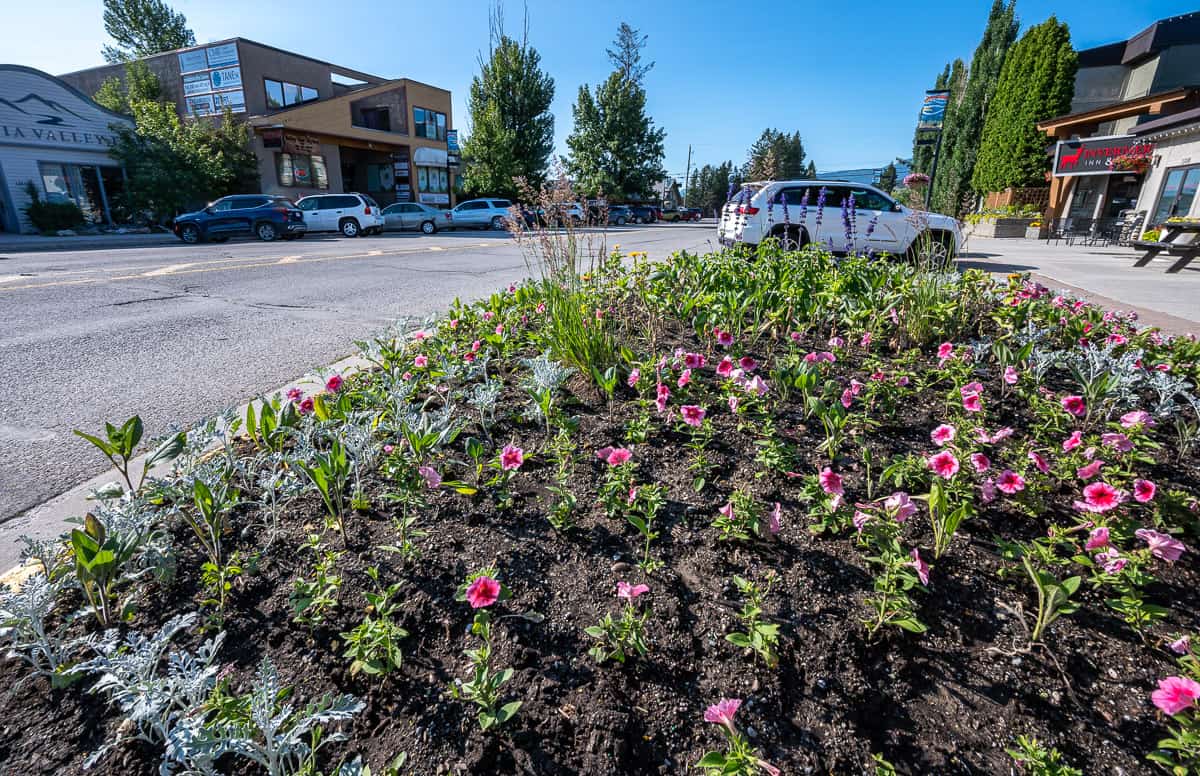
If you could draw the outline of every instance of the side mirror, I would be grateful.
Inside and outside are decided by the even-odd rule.
[[[214,207],[210,206],[208,206],[203,209],[205,213],[210,215],[215,214],[216,211]]]

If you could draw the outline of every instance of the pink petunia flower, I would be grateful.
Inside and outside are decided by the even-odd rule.
[[[681,373],[677,381],[677,387],[682,388],[688,385],[691,380],[691,370],[685,368]]]
[[[941,424],[934,429],[931,433],[931,440],[939,446],[943,446],[954,440],[956,436],[956,431],[955,427],[947,424]]]
[[[871,519],[871,515],[862,511],[856,510],[852,518],[852,523],[857,533],[861,535],[866,525]]]
[[[959,463],[957,459],[951,451],[945,450],[931,457],[928,462],[929,468],[936,474],[944,479],[950,480],[960,469]]]
[[[750,373],[754,371],[759,367],[759,363],[753,358],[749,356],[743,356],[739,361],[739,365],[746,373]]]
[[[734,369],[732,360],[729,356],[725,356],[718,364],[716,368],[716,374],[721,377],[728,377],[733,373]]]
[[[825,467],[819,474],[819,480],[822,490],[827,494],[842,494],[844,493],[842,476],[832,471],[829,467]]]
[[[983,390],[983,385],[977,381],[975,381],[960,387],[960,395],[964,398],[972,394],[980,394]]]
[[[1143,479],[1136,479],[1133,485],[1133,496],[1136,501],[1140,503],[1147,503],[1153,500],[1156,494],[1157,487],[1154,482]]]
[[[704,720],[711,723],[723,725],[733,731],[733,720],[742,702],[741,700],[724,698],[717,703],[709,706],[706,710],[704,716]]]
[[[917,548],[913,548],[910,553],[912,560],[908,565],[915,569],[920,580],[923,585],[927,585],[929,581],[929,573],[930,567],[921,558]]]
[[[990,436],[988,443],[995,444],[1013,435],[1014,431],[1011,427],[1003,427]]]
[[[625,464],[631,459],[632,452],[625,448],[604,448],[600,451],[598,451],[598,455],[603,454],[601,457],[611,466],[617,466]]]
[[[631,601],[643,594],[649,592],[650,588],[646,584],[631,585],[626,581],[617,581],[617,596],[619,598]]]
[[[732,520],[734,516],[734,510],[731,502],[727,502],[725,505],[719,508],[719,513],[727,519]]]
[[[286,393],[286,398],[292,403],[299,403],[303,398],[303,391],[297,387],[292,387]]]
[[[1166,714],[1173,716],[1193,707],[1200,698],[1200,684],[1188,677],[1172,676],[1160,680],[1157,688],[1151,695],[1154,705]]]
[[[872,336],[871,332],[867,332],[862,335],[860,342],[860,346],[864,348],[869,348],[871,344],[872,340]]]
[[[1169,535],[1150,529],[1143,528],[1136,531],[1135,535],[1149,546],[1152,554],[1158,558],[1172,562],[1176,561],[1186,550],[1186,545]]]
[[[335,393],[339,391],[343,384],[343,378],[339,375],[335,374],[328,378],[326,382],[325,387],[328,392]]]
[[[1104,482],[1095,482],[1083,488],[1084,502],[1075,501],[1076,508],[1093,513],[1104,513],[1116,507],[1125,500],[1125,496],[1123,492]]]
[[[706,363],[706,359],[702,354],[690,352],[685,355],[684,360],[685,365],[690,369],[698,369],[703,367]]]
[[[1009,385],[1015,385],[1019,379],[1019,372],[1011,365],[1005,368],[1003,375],[1004,382]]]
[[[1095,560],[1100,563],[1105,573],[1112,575],[1120,572],[1128,563],[1128,559],[1124,557],[1114,548],[1110,548],[1097,554]]]
[[[845,341],[843,337],[838,336],[834,336],[829,339],[828,344],[831,348],[836,349],[843,348],[845,345]]]
[[[902,523],[917,513],[917,507],[906,492],[899,491],[895,492],[884,500],[884,507],[894,518],[898,523]]]
[[[979,394],[969,394],[962,399],[962,405],[965,410],[972,413],[983,411],[982,401]]]
[[[702,424],[706,414],[705,409],[696,405],[683,405],[680,409],[683,421],[688,425],[699,428]]]
[[[724,347],[728,347],[732,345],[734,341],[734,337],[731,333],[723,331],[719,329],[715,329],[714,332],[718,344]]]
[[[423,355],[417,355],[413,361],[414,367],[419,368],[424,368],[427,366],[428,360],[427,356]]]
[[[782,509],[780,502],[775,502],[774,507],[769,516],[768,529],[770,534],[773,536],[779,533],[781,529]]]
[[[480,340],[476,340],[472,342],[471,350],[475,353],[479,352],[482,346],[482,342]]]
[[[1190,637],[1185,635],[1169,643],[1169,648],[1177,654],[1183,655],[1188,653],[1190,649]]]
[[[1075,395],[1071,395],[1061,398],[1060,403],[1064,410],[1076,417],[1081,417],[1085,415],[1087,411],[1085,400],[1081,396]]]
[[[760,397],[766,394],[769,389],[768,383],[756,374],[753,378],[746,383],[745,389],[747,393],[753,393]]]
[[[1088,538],[1085,544],[1085,549],[1091,551],[1103,549],[1109,546],[1110,540],[1110,531],[1108,527],[1102,526],[1097,526],[1090,531]]]
[[[952,358],[954,354],[954,345],[948,341],[940,345],[937,352],[938,358],[943,362]]]
[[[1100,469],[1105,462],[1099,459],[1095,459],[1090,463],[1082,467],[1077,468],[1076,473],[1079,479],[1086,481],[1098,475]]]
[[[1102,434],[1101,438],[1102,444],[1120,452],[1130,452],[1133,448],[1133,444],[1127,435],[1121,433],[1109,432]]]
[[[896,380],[897,386],[901,387],[905,387],[909,384],[910,380],[907,375],[900,375]]]
[[[426,485],[429,489],[436,489],[441,485],[442,479],[440,475],[436,470],[429,466],[422,466],[418,468],[418,472],[425,481]]]
[[[854,392],[848,388],[843,391],[840,401],[843,407],[849,409],[852,405],[854,397]]]
[[[730,412],[736,413],[738,409],[739,403],[739,398],[736,396],[729,396],[728,399],[728,404]]]
[[[419,330],[413,333],[413,339],[419,341],[423,340],[429,337],[429,334],[423,330]]]
[[[980,484],[980,496],[982,503],[989,504],[995,501],[997,497],[997,491],[994,479],[988,478]]]
[[[1065,452],[1069,452],[1082,444],[1082,431],[1075,430],[1062,444],[1062,450]]]
[[[629,375],[626,382],[629,387],[635,387],[639,381],[641,376],[640,369],[634,368]]]
[[[299,404],[299,413],[302,415],[306,415],[312,413],[315,407],[315,403],[313,397],[309,396],[304,398]]]
[[[385,455],[390,455],[395,451],[395,446],[391,444],[385,444],[382,446],[382,450]]]
[[[974,453],[970,455],[970,460],[976,472],[980,473],[985,472],[990,468],[991,462],[985,454],[979,453]]]
[[[500,458],[502,470],[507,471],[514,471],[520,468],[524,460],[523,449],[510,444],[505,446],[502,450]]]
[[[1120,417],[1120,422],[1121,426],[1127,429],[1133,429],[1139,427],[1154,427],[1156,424],[1151,415],[1145,411],[1137,410],[1126,413]]]
[[[1025,482],[1022,476],[1011,470],[1005,470],[996,478],[996,487],[1001,491],[1009,495],[1013,495],[1021,491],[1025,488]]]
[[[499,598],[501,590],[499,582],[488,576],[482,576],[475,579],[468,587],[466,593],[466,599],[473,609],[483,608],[494,604]]]

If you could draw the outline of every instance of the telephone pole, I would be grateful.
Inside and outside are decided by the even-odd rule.
[[[685,193],[684,198],[684,206],[687,206],[687,195],[690,194],[690,166],[692,155],[692,147],[690,143],[689,145],[687,163],[685,172],[684,189]]]

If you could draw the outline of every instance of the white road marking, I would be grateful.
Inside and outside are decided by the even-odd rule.
[[[288,264],[295,263],[302,258],[302,255],[294,255],[282,257],[275,263],[279,264]]]
[[[155,277],[169,275],[181,270],[195,266],[196,262],[184,263],[171,265],[142,273],[143,277]]]
[[[369,256],[376,256],[383,255],[384,252],[381,250],[371,250],[366,254]]]
[[[445,249],[444,247],[440,246],[430,246],[429,245],[428,250],[433,251],[444,251]]]
[[[23,276],[19,275],[8,275],[6,276],[0,276],[0,283],[4,283],[22,279]]]

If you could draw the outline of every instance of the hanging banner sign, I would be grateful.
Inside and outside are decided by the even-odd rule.
[[[1053,176],[1102,175],[1125,171],[1114,168],[1109,162],[1118,157],[1133,157],[1148,158],[1153,155],[1155,145],[1132,136],[1112,136],[1106,137],[1064,141],[1058,143],[1056,150]]]
[[[950,90],[927,90],[919,116],[917,130],[941,130],[950,96]]]

